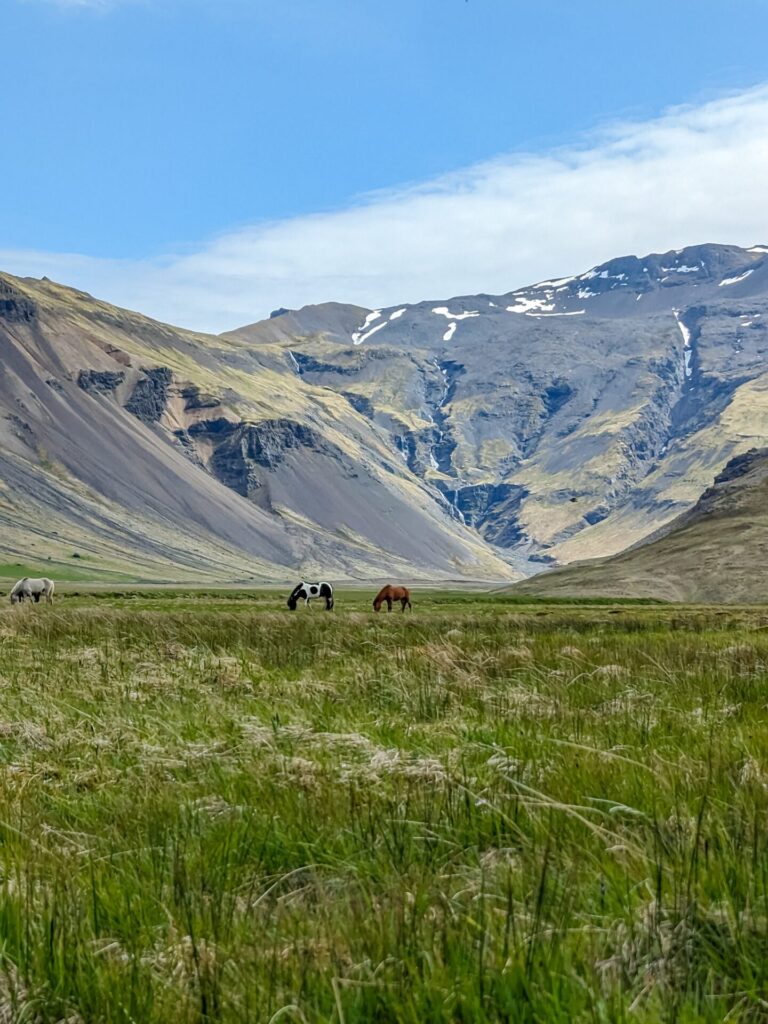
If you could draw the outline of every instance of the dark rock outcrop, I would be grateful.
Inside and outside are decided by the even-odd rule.
[[[276,470],[291,450],[306,449],[331,453],[333,449],[310,427],[286,419],[276,419],[253,424],[244,423],[235,428],[216,449],[211,460],[211,469],[220,481],[244,496],[261,503],[259,493],[264,486],[264,473]]]
[[[120,371],[81,370],[76,381],[80,388],[90,394],[112,394],[125,378],[124,372]]]
[[[0,278],[0,318],[10,322],[32,322],[37,315],[37,307],[35,302]]]
[[[192,384],[188,384],[181,389],[180,393],[185,402],[185,411],[200,409],[215,408],[221,405],[221,399],[213,394],[204,391],[196,385]]]
[[[172,379],[172,371],[167,367],[141,368],[145,376],[138,380],[125,407],[130,412],[143,422],[149,424],[158,422],[162,416],[168,401],[168,394]]]

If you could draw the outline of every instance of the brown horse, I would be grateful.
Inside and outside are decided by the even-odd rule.
[[[388,612],[392,611],[393,602],[400,601],[403,613],[407,607],[412,610],[409,590],[405,587],[388,584],[383,587],[377,595],[373,602],[373,610],[378,613],[383,603],[387,603]]]

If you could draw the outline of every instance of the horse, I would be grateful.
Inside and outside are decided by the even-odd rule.
[[[288,607],[291,611],[295,610],[299,599],[304,598],[305,602],[305,606],[308,606],[311,598],[320,597],[325,599],[325,610],[329,611],[333,609],[334,605],[333,588],[328,582],[322,582],[310,583],[302,581],[293,590],[287,601]]]
[[[373,602],[373,608],[375,612],[379,612],[382,604],[386,602],[388,609],[388,613],[392,611],[393,602],[400,601],[403,614],[407,607],[412,610],[409,590],[404,587],[387,584],[379,592]]]
[[[26,600],[39,602],[42,595],[48,604],[52,603],[55,586],[53,581],[48,578],[34,578],[24,577],[16,583],[10,592],[10,600],[12,604],[22,603]]]

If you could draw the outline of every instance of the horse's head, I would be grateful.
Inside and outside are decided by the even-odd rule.
[[[296,610],[297,605],[297,601],[294,595],[292,593],[287,600],[287,604],[288,608],[292,611]]]

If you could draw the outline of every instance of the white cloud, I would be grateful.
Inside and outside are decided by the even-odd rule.
[[[218,237],[189,254],[144,261],[103,261],[80,256],[0,251],[0,266],[11,272],[54,277],[118,303],[182,325],[220,331],[257,319],[274,308],[335,299],[371,307],[478,292],[503,292],[537,280],[575,273],[613,256],[666,250],[709,240],[748,245],[768,238],[768,85],[694,107],[676,108],[649,122],[617,124],[572,146],[540,155],[502,157],[417,186],[364,197],[343,210],[247,227]]]

